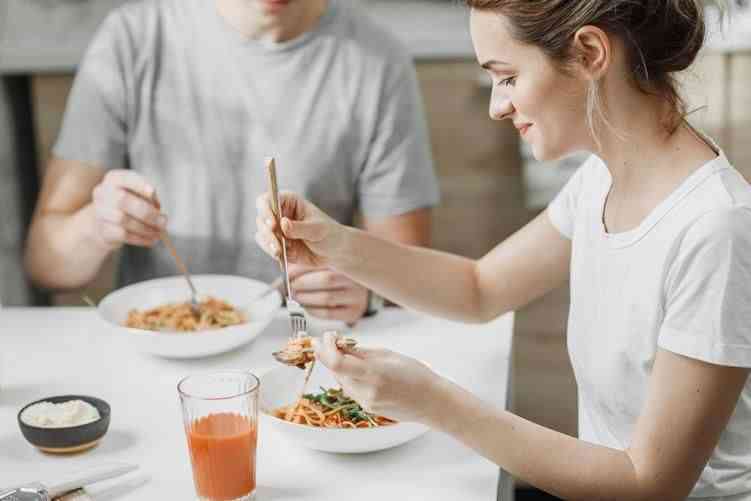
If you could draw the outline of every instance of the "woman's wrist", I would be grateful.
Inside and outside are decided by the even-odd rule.
[[[338,244],[331,263],[333,267],[343,271],[343,270],[356,268],[360,265],[362,261],[359,249],[359,241],[362,237],[360,230],[346,225],[339,225],[339,233]]]
[[[425,393],[426,395],[425,423],[433,429],[450,434],[458,427],[456,420],[462,414],[460,410],[463,399],[461,397],[462,389],[450,381],[438,375],[431,379]]]

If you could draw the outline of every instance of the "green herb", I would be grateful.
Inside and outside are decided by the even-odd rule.
[[[321,387],[319,393],[311,394],[305,394],[304,398],[316,403],[326,409],[326,413],[341,412],[342,416],[354,423],[358,423],[362,421],[367,421],[374,426],[377,426],[374,415],[365,411],[357,402],[344,394],[342,389],[325,388]]]

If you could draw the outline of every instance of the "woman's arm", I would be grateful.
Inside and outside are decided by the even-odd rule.
[[[334,266],[355,280],[360,281],[396,303],[442,317],[471,322],[483,322],[491,320],[504,313],[519,308],[565,282],[568,277],[571,245],[553,226],[544,212],[478,261],[433,250],[396,245],[355,230],[350,233],[349,255],[337,261]]]
[[[317,266],[323,265],[332,267],[397,304],[451,319],[472,322],[488,321],[507,311],[514,310],[560,285],[568,278],[571,243],[556,230],[545,212],[539,216],[478,261],[433,250],[394,243],[360,230],[339,225],[311,204],[293,194],[285,193],[281,195],[282,227],[289,247],[288,258],[292,262]],[[271,255],[279,258],[280,246],[274,230],[278,227],[265,194],[258,201],[259,210],[257,242]]]
[[[336,347],[334,334],[325,334],[323,342],[313,341],[317,358],[336,375],[345,392],[370,412],[400,420],[421,422],[451,435],[518,478],[564,499],[587,501],[683,501],[689,494],[713,451],[735,408],[741,392],[749,376],[749,369],[713,365],[660,349],[656,357],[647,397],[627,449],[619,450],[592,444],[543,427],[486,403],[458,386],[438,376],[423,364],[413,359],[388,350],[359,348],[344,354]]]
[[[719,366],[684,357],[661,349],[656,358],[649,393],[628,450],[621,451],[591,444],[545,428],[507,412],[495,409],[458,387],[444,380],[434,386],[430,401],[434,403],[426,420],[434,427],[450,434],[517,477],[564,499],[589,500],[682,500],[687,497],[698,479],[733,411],[749,374],[748,369]]]

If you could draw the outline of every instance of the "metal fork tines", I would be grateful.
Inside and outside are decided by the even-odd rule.
[[[307,333],[307,322],[304,311],[300,304],[293,300],[290,295],[287,300],[287,308],[291,326],[293,337],[298,337]]]

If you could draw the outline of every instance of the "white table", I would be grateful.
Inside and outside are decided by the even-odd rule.
[[[136,352],[125,337],[114,332],[88,308],[43,308],[35,309],[0,309],[0,487],[38,479],[53,479],[60,474],[111,461],[138,463],[140,472],[91,490],[95,500],[195,500],[176,384],[182,376],[206,370],[239,368],[262,371],[276,364],[269,354],[284,343],[288,328],[283,318],[277,318],[259,338],[234,352],[201,360],[165,360]],[[512,499],[510,479],[494,465],[447,436],[433,431],[410,443],[384,452],[362,455],[334,455],[303,449],[265,425],[262,417],[259,432],[258,469],[258,500],[329,500],[333,499],[384,500],[479,500]],[[439,320],[391,308],[357,326],[357,334],[363,344],[385,346],[427,361],[436,369],[500,408],[508,404],[513,315],[506,315],[487,325],[471,326]],[[81,394],[99,397],[112,404],[112,417],[109,431],[97,448],[76,456],[60,457],[42,454],[25,442],[15,421],[18,410],[29,401],[61,394]]]

